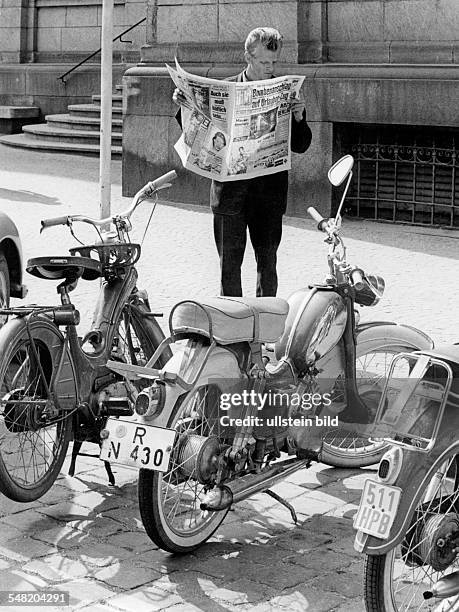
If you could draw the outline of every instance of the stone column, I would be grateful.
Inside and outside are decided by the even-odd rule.
[[[27,37],[28,25],[27,21],[28,9],[28,0],[0,0],[0,62],[5,63],[20,63],[26,61],[27,49]]]

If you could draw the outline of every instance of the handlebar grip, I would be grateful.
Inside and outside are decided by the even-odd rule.
[[[49,219],[41,220],[41,230],[43,230],[50,227],[60,225],[67,225],[69,220],[69,216],[63,216],[61,217],[51,218]]]
[[[173,180],[177,177],[175,170],[173,170],[148,183],[146,187],[147,192],[153,193],[160,188],[165,184]]]
[[[308,214],[318,223],[319,223],[324,220],[324,217],[313,207],[309,207],[307,210]]]
[[[357,268],[355,268],[351,273],[350,275],[351,281],[355,289],[359,290],[363,289],[365,285],[364,280],[364,273],[361,269]]]

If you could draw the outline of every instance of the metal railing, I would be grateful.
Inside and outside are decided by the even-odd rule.
[[[97,50],[89,55],[69,70],[63,74],[56,78],[60,79],[65,85],[66,81],[66,77],[82,65],[95,56],[101,51],[101,47]],[[118,40],[123,43],[127,43],[132,44],[132,41],[126,40],[122,40],[122,37],[129,32],[141,24],[146,21],[146,17],[139,21],[135,24],[131,26],[116,37],[114,38],[112,42],[116,42]]]
[[[454,228],[459,226],[459,135],[450,134],[446,143],[444,138],[432,136],[429,142],[419,142],[414,136],[409,143],[405,138],[403,144],[394,138],[393,144],[388,143],[388,132],[394,126],[386,126],[385,135],[374,135],[373,140],[359,139],[361,142],[351,144],[349,152],[355,157],[356,166],[355,177],[348,199],[350,214],[363,218],[424,225],[438,225]]]

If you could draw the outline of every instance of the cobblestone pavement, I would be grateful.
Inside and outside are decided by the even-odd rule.
[[[75,478],[65,477],[66,469],[49,493],[39,501],[24,506],[0,497],[0,585],[3,590],[69,591],[71,608],[85,610],[167,610],[171,612],[245,610],[257,612],[272,610],[358,612],[364,609],[362,598],[363,559],[353,551],[352,519],[367,470],[343,470],[320,465],[297,473],[273,489],[295,505],[299,520],[295,527],[286,508],[262,493],[235,507],[210,542],[190,556],[173,556],[157,549],[143,531],[136,500],[136,472],[117,467],[117,486],[108,488],[104,470],[97,459],[79,458]],[[409,323],[431,334],[437,342],[459,341],[458,276],[459,232],[346,220],[342,228],[351,261],[384,276],[388,290],[379,306],[362,312],[364,320],[383,319]],[[98,159],[21,151],[0,146],[0,207],[16,221],[23,241],[24,257],[64,254],[75,243],[63,228],[53,228],[39,236],[39,219],[77,212],[98,217]],[[218,264],[211,234],[212,218],[207,209],[181,205],[159,204],[144,243],[144,253],[139,266],[141,285],[149,291],[153,310],[167,312],[178,299],[218,293]],[[312,220],[286,219],[279,261],[280,297],[310,282],[321,281],[326,271],[326,247]],[[81,282],[73,297],[83,316],[82,331],[87,324],[98,283]],[[57,298],[52,284],[27,278],[30,302],[51,302]],[[130,201],[120,196],[120,162],[113,163],[113,211],[125,209]],[[134,237],[141,238],[151,210],[148,203],[134,217]],[[249,295],[255,284],[253,257],[249,252],[244,267],[244,283]],[[86,228],[79,234],[86,239],[90,230]]]

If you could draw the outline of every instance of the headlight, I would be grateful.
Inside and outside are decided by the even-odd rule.
[[[355,291],[355,302],[363,306],[373,306],[377,304],[383,295],[385,288],[385,282],[383,278],[377,275],[365,275],[364,280],[364,288]]]

